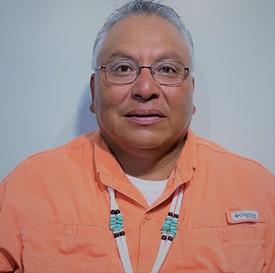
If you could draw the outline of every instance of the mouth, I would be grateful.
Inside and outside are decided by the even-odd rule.
[[[144,125],[146,126],[154,124],[160,121],[165,117],[164,113],[158,110],[152,109],[150,110],[136,109],[126,113],[125,117],[131,122],[132,122],[138,125]]]

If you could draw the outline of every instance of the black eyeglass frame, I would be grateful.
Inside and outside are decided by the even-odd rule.
[[[181,85],[188,76],[191,71],[191,68],[187,67],[185,67],[182,63],[180,64],[184,66],[184,72],[186,72],[187,73],[183,73],[183,78],[181,82],[173,84],[167,84],[161,83],[158,81],[156,79],[154,75],[155,75],[155,73],[152,69],[152,68],[154,64],[147,66],[141,65],[137,65],[138,68],[135,79],[130,82],[124,83],[114,83],[109,81],[107,76],[106,67],[109,64],[101,65],[95,68],[95,72],[97,72],[101,70],[104,70],[105,78],[108,83],[112,85],[122,86],[123,85],[127,85],[131,84],[136,81],[140,74],[142,69],[145,68],[149,69],[152,76],[157,83],[161,85],[168,86],[177,86]]]

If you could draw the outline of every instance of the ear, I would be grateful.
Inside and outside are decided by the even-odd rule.
[[[92,100],[90,106],[90,111],[93,113],[95,113],[95,75],[94,72],[91,76],[90,81],[90,86],[91,98]]]
[[[193,92],[194,94],[195,86],[195,79],[193,75],[192,76],[192,82],[193,88]],[[194,115],[196,111],[196,107],[197,106],[193,105],[193,109],[192,114]]]
[[[195,87],[195,79],[193,75],[192,78],[193,91],[194,93]]]
[[[193,107],[192,115],[194,115],[196,111],[196,106],[194,104]]]

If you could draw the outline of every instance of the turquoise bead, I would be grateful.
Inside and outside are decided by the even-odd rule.
[[[110,216],[110,220],[109,227],[113,232],[117,232],[123,230],[123,218],[121,214],[115,215],[111,214]]]
[[[161,230],[162,234],[164,234],[168,233],[174,237],[176,234],[178,219],[170,216],[167,216],[164,223],[163,224]]]

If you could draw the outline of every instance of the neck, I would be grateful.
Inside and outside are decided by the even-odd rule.
[[[174,168],[184,145],[186,137],[184,136],[174,144],[160,149],[132,149],[123,149],[119,147],[113,143],[110,146],[110,143],[106,142],[112,152],[120,164],[125,173],[142,179],[149,180],[163,180],[168,178]]]

